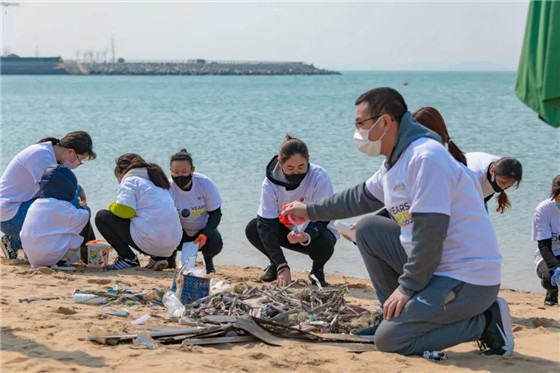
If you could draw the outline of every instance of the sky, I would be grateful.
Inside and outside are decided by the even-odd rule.
[[[111,41],[114,36],[116,56],[129,60],[185,60],[199,58],[210,60],[300,61],[313,64],[317,67],[344,71],[357,70],[516,70],[522,45],[529,1],[509,2],[401,2],[198,2],[88,2],[82,1],[62,2],[2,0],[21,4],[2,8],[2,54],[8,51],[23,56],[61,56],[66,59],[73,59],[88,49],[98,52],[106,51],[107,59],[111,58]]]

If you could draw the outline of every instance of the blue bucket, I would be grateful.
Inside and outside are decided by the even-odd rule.
[[[197,277],[189,275],[184,275],[180,272],[175,274],[171,291],[175,292],[183,304],[188,304],[205,297],[209,295],[210,279]]]

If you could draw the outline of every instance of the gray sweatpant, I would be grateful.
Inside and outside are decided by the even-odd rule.
[[[441,350],[464,342],[478,340],[481,336],[485,326],[485,318],[482,313],[489,308],[496,299],[500,285],[482,286],[469,284],[447,277],[434,275],[426,287],[412,297],[405,305],[399,317],[394,317],[388,321],[383,319],[375,335],[375,343],[378,349],[382,351],[399,353],[405,355],[420,355],[427,350]],[[374,215],[366,217],[359,221],[356,227],[356,236],[357,244],[380,302],[381,306],[398,286],[398,278],[403,272],[403,267],[407,260],[407,255],[399,240],[400,228],[393,220],[382,216]],[[445,299],[452,290],[457,298],[445,305]]]

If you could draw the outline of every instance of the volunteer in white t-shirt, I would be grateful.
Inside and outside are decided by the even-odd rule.
[[[312,221],[345,218],[371,213],[385,206],[392,219],[371,214],[361,219],[356,225],[356,241],[383,310],[383,319],[377,318],[371,327],[356,330],[354,334],[374,339],[376,347],[381,351],[399,353],[405,355],[422,355],[424,351],[442,350],[460,343],[478,340],[486,347],[485,354],[511,355],[514,345],[509,309],[506,302],[497,296],[500,287],[502,259],[498,249],[497,239],[474,181],[467,169],[453,158],[441,144],[439,136],[423,127],[413,119],[402,96],[392,88],[377,88],[363,94],[356,100],[356,117],[354,143],[360,151],[372,157],[383,155],[385,160],[379,170],[364,183],[313,203],[294,202],[281,213],[286,216],[295,215]]]
[[[184,242],[193,242],[198,244],[198,248],[203,254],[207,274],[215,272],[213,258],[220,253],[223,247],[223,240],[217,228],[221,220],[221,211],[222,199],[214,183],[206,176],[196,173],[191,154],[186,149],[183,149],[171,156],[170,165],[171,176],[170,181],[171,186],[169,191],[180,219],[183,230],[182,238],[177,250],[181,250]],[[175,253],[169,258],[169,267],[176,268]]]
[[[263,282],[270,282],[276,280],[279,286],[287,286],[291,281],[291,272],[283,253],[282,247],[308,255],[312,261],[312,268],[310,274],[310,280],[315,284],[315,277],[322,286],[328,286],[324,274],[324,266],[331,257],[334,251],[334,246],[338,237],[338,231],[332,222],[328,220],[318,221],[305,225],[295,226],[290,222],[278,217],[284,205],[294,200],[310,202],[332,195],[333,190],[330,178],[327,173],[322,167],[309,162],[309,153],[306,145],[303,141],[288,134],[277,155],[273,157],[266,168],[266,177],[263,182],[260,203],[256,218],[250,221],[246,228],[246,236],[253,246],[269,258],[270,264],[261,278]]]
[[[92,148],[92,140],[88,133],[81,130],[69,133],[60,140],[53,137],[47,137],[21,151],[12,159],[3,173],[0,182],[0,230],[5,233],[1,240],[1,247],[5,257],[9,259],[17,259],[17,253],[22,247],[19,235],[29,207],[36,198],[39,192],[39,182],[47,167],[56,164],[62,164],[71,169],[75,169],[88,159],[92,160],[97,157]]]
[[[67,270],[76,270],[71,264],[80,259],[80,247],[85,238],[89,238],[85,229],[89,222],[90,214],[89,208],[85,206],[76,207],[71,202],[74,198],[77,186],[77,179],[73,172],[65,166],[60,165],[48,166],[41,179],[39,196],[30,206],[20,234],[23,246],[31,267],[49,266],[56,269]]]
[[[533,219],[532,240],[538,242],[538,248],[535,253],[535,261],[537,274],[541,281],[543,288],[547,290],[544,304],[549,306],[558,305],[558,286],[560,286],[560,174],[553,179],[550,197],[543,201],[536,207]]]
[[[116,200],[110,204],[109,210],[101,210],[96,214],[95,222],[99,231],[105,239],[118,253],[118,257],[112,265],[107,266],[107,270],[118,270],[140,266],[136,253],[130,247],[150,256],[150,261],[146,268],[160,271],[168,267],[168,259],[180,242],[182,231],[178,215],[168,191],[170,187],[169,182],[164,172],[158,165],[144,161],[138,154],[128,153],[119,157],[116,162],[115,175],[120,183]]]
[[[516,158],[506,157],[501,158],[491,154],[479,152],[466,153],[467,165],[475,174],[479,182],[482,189],[485,204],[490,200],[495,193],[499,193],[497,211],[503,213],[511,207],[508,197],[505,190],[515,185],[517,189],[522,179],[522,165]]]

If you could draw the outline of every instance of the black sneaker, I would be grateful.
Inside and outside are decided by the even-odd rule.
[[[265,273],[265,274],[260,277],[260,280],[264,282],[271,282],[276,280],[277,278],[277,272],[276,267],[272,264],[271,264],[266,268]]]
[[[374,321],[372,325],[368,327],[351,330],[350,333],[352,335],[357,336],[368,339],[373,339],[375,335],[376,331],[383,320],[383,314],[381,313],[382,314],[377,314],[374,319]]]
[[[161,271],[167,268],[168,268],[168,258],[163,258],[155,259],[151,257],[150,256],[149,262],[146,266],[145,268],[147,269],[151,269],[155,271]]]
[[[206,269],[206,273],[208,274],[217,272],[216,271],[213,263],[212,257],[204,257],[204,261]]]
[[[554,290],[549,290],[547,291],[544,303],[544,305],[549,306],[559,305],[558,304],[558,289]]]
[[[481,338],[478,342],[480,348],[484,355],[498,355],[509,356],[512,354],[514,347],[514,339],[511,325],[510,312],[506,301],[501,298],[497,298],[495,302],[491,305],[489,309],[484,312],[484,315],[487,321],[485,329],[482,334]]]
[[[171,256],[166,260],[168,260],[168,264],[167,268],[175,269],[176,267],[176,262],[177,250],[175,250]]]
[[[132,260],[123,258],[119,256],[114,262],[113,264],[106,266],[106,270],[120,270],[124,269],[140,267],[140,264],[137,258],[136,258]]]
[[[68,262],[64,260],[62,260],[58,262],[54,265],[50,267],[55,270],[68,271],[76,271],[76,268]]]
[[[17,251],[12,250],[10,237],[8,235],[4,235],[0,240],[0,246],[2,250],[3,254],[5,258],[10,260],[14,260],[18,259],[17,252]]]
[[[312,269],[308,276],[309,279],[313,285],[316,285],[316,280],[311,276],[314,275],[319,282],[321,286],[322,287],[326,287],[330,284],[326,282],[323,269],[321,268],[319,269]]]

